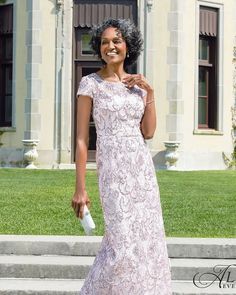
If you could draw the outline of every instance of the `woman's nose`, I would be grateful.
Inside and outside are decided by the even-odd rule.
[[[110,41],[108,45],[109,45],[109,48],[112,48],[110,49],[115,48],[113,41]]]

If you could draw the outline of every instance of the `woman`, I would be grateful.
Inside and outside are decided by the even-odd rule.
[[[91,74],[82,78],[77,95],[78,99],[76,166],[76,189],[71,203],[77,216],[82,218],[84,205],[90,205],[90,201],[85,188],[85,173],[87,154],[89,117],[92,106],[97,135],[97,141],[96,158],[100,197],[105,223],[105,233],[98,253],[81,290],[81,295],[171,295],[171,280],[170,267],[165,239],[165,235],[158,187],[152,158],[144,139],[152,138],[156,128],[156,114],[153,88],[143,76],[138,74],[128,74],[125,69],[137,60],[142,46],[141,32],[128,20],[120,19],[116,20],[110,19],[93,29],[91,47],[104,63],[104,67],[96,73]]]

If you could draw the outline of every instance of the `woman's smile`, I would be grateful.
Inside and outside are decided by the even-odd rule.
[[[116,51],[110,51],[112,52],[108,52],[107,55],[110,56],[114,56],[118,55],[118,52]]]

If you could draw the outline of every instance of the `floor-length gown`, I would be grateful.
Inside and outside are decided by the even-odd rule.
[[[93,102],[93,118],[95,123],[97,135],[96,152],[96,159],[100,198],[104,216],[105,226],[105,232],[100,249],[86,278],[80,293],[82,295],[168,295],[172,294],[171,287],[170,261],[168,257],[158,184],[156,178],[154,166],[150,152],[140,130],[140,122],[144,113],[146,92],[137,86],[129,89],[121,82],[112,82],[103,80],[96,72],[82,78],[77,94],[89,95]]]

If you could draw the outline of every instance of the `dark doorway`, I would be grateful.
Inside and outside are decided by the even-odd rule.
[[[75,162],[76,138],[76,119],[77,121],[76,104],[77,100],[75,98],[79,83],[82,77],[91,73],[96,72],[101,68],[102,64],[100,60],[95,56],[94,56],[89,47],[90,36],[89,32],[91,27],[101,22],[105,19],[112,17],[113,18],[130,18],[133,22],[137,24],[137,0],[100,0],[102,1],[94,0],[74,0],[73,15],[73,78],[72,101],[72,156],[72,162]],[[88,161],[95,161],[96,151],[96,129],[91,113],[90,119],[89,134]],[[136,66],[131,67],[128,72],[136,72]]]

